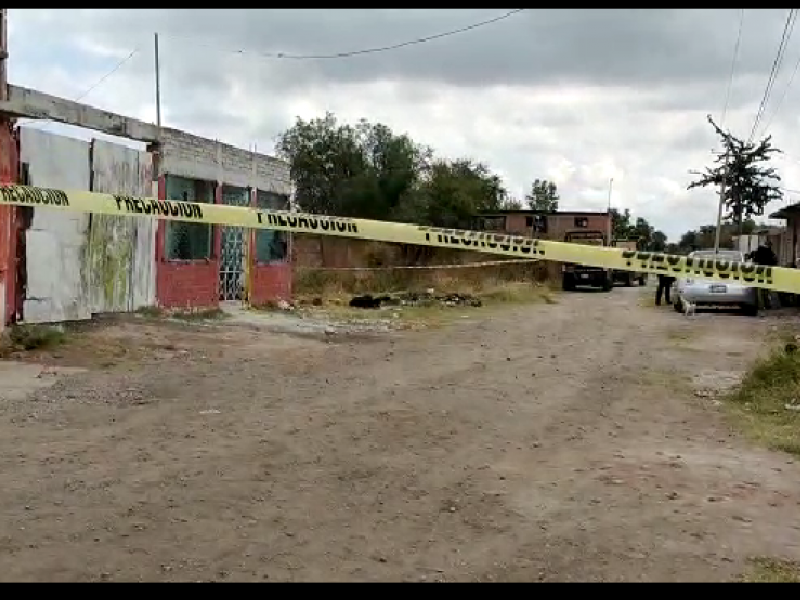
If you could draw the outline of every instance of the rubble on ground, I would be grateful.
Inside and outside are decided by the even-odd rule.
[[[468,294],[454,293],[438,295],[430,289],[423,293],[405,292],[388,295],[380,295],[376,296],[368,294],[354,296],[349,303],[350,308],[376,309],[396,307],[412,307],[440,305],[450,307],[460,306],[481,307],[483,302],[478,298]]]

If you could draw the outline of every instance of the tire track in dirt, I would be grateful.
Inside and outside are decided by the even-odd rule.
[[[758,351],[769,321],[725,315],[700,315],[695,319],[639,306],[639,290],[619,289],[610,294],[564,294],[556,304],[477,314],[441,331],[395,334],[373,341],[329,343],[241,333],[221,327],[203,346],[200,335],[192,337],[192,353],[179,361],[131,366],[129,373],[89,373],[68,378],[26,403],[10,403],[0,409],[0,466],[12,482],[0,490],[4,534],[0,542],[0,579],[91,580],[714,580],[732,577],[750,554],[798,557],[799,532],[788,526],[800,498],[799,469],[784,457],[756,449],[729,432],[717,411],[691,394],[690,377],[703,369],[743,369]],[[37,403],[48,408],[31,419]]]

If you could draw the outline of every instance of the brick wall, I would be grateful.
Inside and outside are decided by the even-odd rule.
[[[213,259],[205,264],[185,264],[169,262],[161,265],[157,271],[156,284],[158,304],[162,307],[172,309],[214,308],[219,306],[218,278],[219,262]]]
[[[252,261],[250,268],[250,287],[248,291],[250,304],[254,306],[261,306],[272,303],[278,300],[289,300],[292,296],[293,271],[289,262],[285,261],[270,263],[256,263]]]
[[[218,228],[214,226],[212,236],[212,253],[209,259],[185,261],[185,260],[168,260],[166,252],[166,234],[167,222],[160,220],[156,236],[156,296],[158,305],[165,308],[214,308],[219,306],[219,263],[220,237]],[[166,199],[166,176],[160,175],[158,183],[158,199]],[[219,203],[219,187],[216,200]]]
[[[607,213],[566,213],[562,215],[558,214],[547,216],[547,233],[546,238],[556,241],[563,241],[566,232],[578,229],[582,229],[594,231],[600,231],[607,236],[612,217]],[[576,227],[575,219],[586,219],[586,227]]]
[[[292,296],[293,284],[293,269],[290,254],[294,240],[288,240],[287,256],[283,260],[265,261],[258,261],[256,254],[256,231],[252,229],[249,235],[248,269],[248,280],[247,293],[249,303],[253,306],[261,306],[273,303],[279,300],[290,300]],[[251,206],[257,206],[257,190],[251,190]],[[276,207],[290,209],[288,205]]]

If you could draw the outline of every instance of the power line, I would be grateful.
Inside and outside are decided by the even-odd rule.
[[[96,83],[91,86],[83,93],[74,100],[75,102],[79,102],[87,96],[104,82],[109,77],[115,73],[126,63],[131,59],[139,52],[140,48],[134,48],[128,55],[119,62],[109,71],[100,78]]]
[[[112,69],[107,72],[92,85],[84,91],[84,92],[74,99],[74,102],[79,102],[85,98],[98,87],[107,79],[115,73],[126,63],[134,57],[140,50],[138,47],[133,50],[124,58],[115,65]],[[50,119],[29,119],[22,122],[17,121],[17,127],[28,123],[35,122],[46,124],[54,121]]]
[[[772,66],[763,97],[758,109],[748,141],[751,142],[755,136],[755,134],[762,117],[776,78],[780,68],[788,41],[792,34],[796,17],[796,13],[797,9],[790,9],[786,20],[778,50]]]
[[[254,54],[265,58],[295,60],[323,60],[347,58],[369,54],[391,51],[432,41],[464,33],[492,24],[505,20],[527,9],[513,9],[497,17],[485,20],[463,27],[436,34],[394,44],[350,51],[346,51],[329,54],[309,55],[299,55],[280,52],[276,53],[262,52],[241,49],[229,50],[224,51],[237,54]],[[206,44],[195,44],[195,46],[210,48],[219,50],[221,48]],[[184,36],[169,34],[161,34],[169,37],[185,39],[189,36]]]
[[[763,130],[762,136],[766,132],[778,113],[786,97],[788,92],[791,87],[800,67],[800,55],[796,62],[791,76],[787,84],[784,89],[783,93],[774,110],[772,115]]]
[[[734,48],[726,94],[720,125],[724,123],[726,118],[731,94],[734,75],[737,60],[742,37],[744,18],[745,10],[743,7],[740,11],[740,16],[737,36]]]

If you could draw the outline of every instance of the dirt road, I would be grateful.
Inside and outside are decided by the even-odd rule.
[[[741,573],[749,556],[800,558],[800,466],[784,455],[759,450],[729,430],[713,400],[695,395],[692,377],[702,375],[706,386],[748,366],[774,321],[729,315],[698,315],[693,318],[642,307],[639,289],[617,289],[611,294],[568,294],[555,303],[477,314],[443,330],[325,340],[224,327],[188,329],[155,325],[115,326],[94,337],[127,352],[115,367],[111,349],[87,357],[76,351],[57,360],[95,369],[61,377],[55,385],[26,398],[0,391],[0,580],[207,580],[612,581],[726,580]]]

